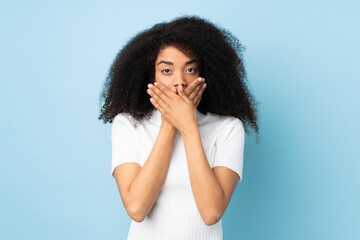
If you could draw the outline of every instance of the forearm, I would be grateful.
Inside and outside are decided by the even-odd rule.
[[[131,197],[131,203],[133,211],[144,218],[151,209],[157,197],[166,178],[175,138],[177,133],[177,130],[167,125],[162,125],[151,152],[148,157],[147,160],[132,183],[129,188],[129,193]]]
[[[187,134],[183,134],[184,143],[188,166],[191,185],[197,207],[205,223],[216,222],[222,216],[225,199],[224,193],[219,182],[218,181],[211,168],[206,157],[201,140],[200,133],[198,127],[196,126]]]

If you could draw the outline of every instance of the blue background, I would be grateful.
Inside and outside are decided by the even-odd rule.
[[[253,135],[246,135],[243,181],[239,183],[223,219],[224,239],[360,239],[360,216],[359,137],[360,43],[359,20],[360,4],[355,1],[310,1],[127,1],[53,1],[7,1],[0,4],[0,77],[1,81],[0,100],[1,113],[0,164],[0,239],[126,239],[130,221],[124,209],[114,179],[110,176],[111,158],[111,125],[99,122],[99,95],[108,70],[117,52],[134,34],[161,21],[167,21],[184,14],[195,14],[231,31],[247,47],[244,56],[251,90],[259,102],[261,141],[258,146]]]

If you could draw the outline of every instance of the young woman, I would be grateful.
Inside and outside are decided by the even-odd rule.
[[[116,181],[124,207],[132,220],[128,236],[130,240],[213,239],[222,239],[221,219],[228,205],[238,182],[242,180],[244,141],[248,126],[252,127],[258,135],[256,102],[250,93],[245,81],[246,76],[241,52],[242,47],[238,40],[227,31],[216,26],[208,21],[195,16],[189,17],[179,17],[170,22],[157,24],[133,37],[118,54],[113,63],[103,89],[101,96],[104,101],[99,119],[103,119],[105,123],[112,122],[112,167],[111,172]]]

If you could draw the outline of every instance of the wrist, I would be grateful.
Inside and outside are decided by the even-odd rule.
[[[199,128],[197,124],[193,124],[188,126],[187,125],[186,129],[184,129],[181,133],[184,139],[187,138],[188,138],[195,135],[195,134],[199,133]]]
[[[179,131],[168,122],[166,121],[162,121],[161,128],[162,129],[166,131],[171,133],[175,133],[175,134]]]

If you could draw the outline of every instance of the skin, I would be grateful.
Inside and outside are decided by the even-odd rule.
[[[198,64],[196,60],[193,56],[188,56],[174,47],[169,46],[159,52],[157,59],[155,62],[155,82],[160,83],[164,85],[175,93],[179,95],[179,88],[183,87],[185,93],[194,104],[196,108],[200,101],[202,93],[205,89],[206,85],[205,83],[205,79],[199,76]],[[163,122],[169,125],[169,123],[162,113],[161,117]],[[196,85],[195,88],[190,84],[195,81],[200,81],[200,84]],[[150,100],[155,107],[159,110],[159,108],[154,105],[155,102],[153,98],[150,98]],[[147,89],[150,96],[151,96],[151,90]],[[171,124],[175,131],[178,129]],[[150,84],[147,86],[150,87],[154,85]],[[158,105],[160,108],[162,107]]]
[[[239,179],[237,173],[225,167],[219,166],[211,169],[205,155],[197,122],[197,115],[196,110],[206,85],[199,75],[197,62],[193,62],[194,58],[185,54],[175,47],[169,46],[160,51],[155,63],[155,85],[149,84],[147,92],[151,96],[150,101],[161,113],[162,122],[159,133],[149,157],[142,168],[136,163],[127,163],[119,165],[115,170],[114,174],[124,206],[130,217],[138,222],[142,222],[153,206],[165,180],[176,135],[179,131],[183,138],[186,154],[191,185],[197,207],[205,224],[210,226],[218,222],[224,214]]]

